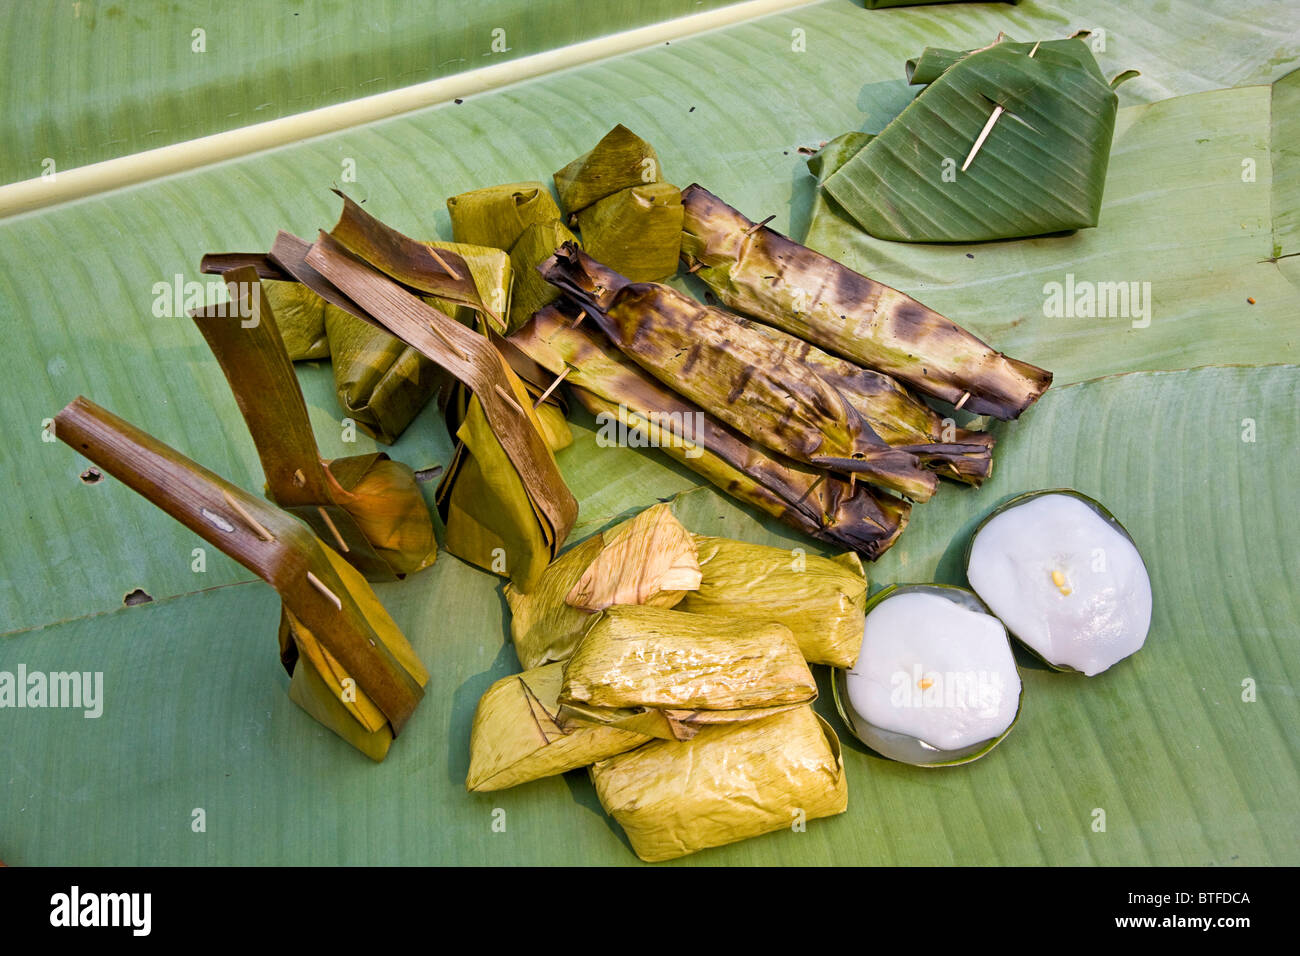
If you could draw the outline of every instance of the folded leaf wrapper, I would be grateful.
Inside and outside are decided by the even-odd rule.
[[[781,520],[812,537],[876,558],[890,547],[907,524],[911,503],[875,490],[861,481],[854,485],[837,476],[770,451],[708,415],[651,376],[616,349],[598,331],[577,324],[554,304],[538,312],[533,319],[507,340],[523,356],[555,375],[567,371],[572,395],[597,417],[601,430],[619,443],[651,445],[701,475],[727,494]]]
[[[55,417],[55,436],[276,588],[284,604],[279,649],[282,663],[294,676],[307,667],[316,672],[299,677],[293,698],[310,713],[372,759],[381,760],[420,702],[430,675],[362,576],[291,515],[223,480],[151,436],[84,398],[77,398]]]
[[[968,242],[1033,236],[1095,226],[1098,221],[1117,109],[1117,95],[1102,75],[1085,38],[1077,37],[1031,44],[1001,40],[983,49],[962,53],[927,49],[919,60],[909,64],[910,82],[929,84],[893,121],[824,179],[822,187],[867,233],[882,239],[916,242]],[[981,135],[986,136],[972,157],[970,152]],[[1001,108],[998,118],[988,127],[992,113]]]
[[[741,617],[778,622],[789,628],[807,662],[847,668],[855,663],[862,644],[868,583],[858,556],[850,552],[831,558],[794,552],[790,550],[715,537],[695,535],[702,578],[700,588],[686,593],[677,610],[703,616],[717,616],[730,620]]]
[[[620,124],[604,136],[593,149],[555,173],[553,178],[560,202],[567,214],[572,215],[600,200],[624,189],[660,181],[661,171],[658,156],[651,145]]]
[[[511,249],[510,261],[514,279],[507,334],[512,333],[524,324],[536,311],[559,298],[559,290],[545,280],[537,270],[538,265],[549,257],[566,242],[576,242],[576,236],[558,219],[553,221],[532,224],[525,229]]]
[[[680,251],[683,216],[680,189],[668,183],[656,182],[627,188],[600,200],[576,214],[577,224],[583,240],[583,246],[594,258],[633,281],[658,281],[673,275],[677,270]]]
[[[696,184],[683,191],[684,221],[683,256],[724,304],[863,367],[882,372],[918,390],[976,413],[1005,419],[1016,418],[1050,386],[1052,374],[998,352],[955,323],[904,294],[856,272],[751,220]]]
[[[813,701],[818,689],[791,631],[781,623],[697,615],[651,606],[615,606],[599,613],[565,666],[564,683],[559,695],[560,723],[594,721],[672,739],[689,739],[705,724],[753,720],[773,712]]]
[[[326,302],[300,282],[268,280],[262,283],[265,294],[275,316],[290,361],[326,359],[330,357],[330,347],[325,324]]]
[[[533,181],[487,187],[448,198],[447,203],[455,242],[510,251],[525,229],[532,225],[558,220],[562,214],[544,183]]]
[[[432,519],[412,469],[379,453],[323,461],[319,456],[306,405],[271,306],[271,297],[251,266],[224,272],[231,300],[190,314],[221,366],[256,445],[272,501],[301,518],[350,563],[373,580],[387,580],[423,569],[435,561],[437,548]],[[385,333],[380,333],[405,350],[405,346]],[[347,317],[368,330],[373,327]]]
[[[556,721],[557,697],[563,676],[563,664],[555,663],[497,680],[480,699],[471,729],[470,764],[465,787],[470,791],[495,791],[576,769],[640,746],[651,738],[636,733],[613,728],[582,726],[564,731]]]
[[[605,545],[603,535],[597,533],[567,550],[544,570],[531,590],[525,591],[508,582],[503,590],[511,612],[511,637],[517,656],[524,667],[530,669],[552,662],[567,661],[593,620],[593,613],[570,605],[564,600]]]
[[[705,727],[689,742],[657,741],[592,765],[590,775],[603,808],[621,825],[638,857],[648,862],[662,861],[790,827],[796,819],[814,819],[838,814],[847,810],[848,788],[839,741],[832,729],[809,706],[803,706],[750,723]]]
[[[673,515],[668,505],[661,503],[644,510],[614,531],[604,535],[604,547],[565,597],[566,604],[589,611],[599,611],[614,605],[647,605],[670,608],[679,603],[687,592],[700,586],[701,577],[696,545],[690,534]]]

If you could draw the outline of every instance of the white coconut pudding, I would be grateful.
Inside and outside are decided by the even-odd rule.
[[[1150,580],[1141,556],[1123,528],[1096,503],[1068,490],[1038,493],[1011,501],[976,530],[967,561],[967,575],[971,586],[1014,635],[1050,666],[1094,676],[1142,648],[1149,629],[1153,604]]]
[[[836,681],[836,698],[847,723],[859,738],[884,756],[919,765],[948,764],[972,760],[991,749],[1010,729],[1018,714],[1022,688],[1006,628],[982,606],[972,591],[937,585],[912,585],[887,589],[868,604],[862,649],[855,665]]]

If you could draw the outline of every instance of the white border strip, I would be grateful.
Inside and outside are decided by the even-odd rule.
[[[818,0],[747,0],[733,5],[654,24],[434,80],[142,152],[58,172],[50,178],[38,177],[0,187],[0,219],[213,164],[481,93],[549,73],[807,5]]]

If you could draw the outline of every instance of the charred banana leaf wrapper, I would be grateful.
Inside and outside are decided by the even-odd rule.
[[[510,251],[510,260],[515,279],[509,318],[509,331],[513,332],[526,323],[533,313],[559,298],[559,290],[544,279],[537,270],[537,266],[567,242],[577,242],[576,237],[559,219],[547,222],[533,224],[524,230]]]
[[[222,274],[242,265],[254,265],[263,279],[263,295],[273,311],[286,353],[291,361],[327,358],[331,360],[337,399],[342,410],[365,432],[386,445],[395,441],[429,400],[446,384],[445,377],[434,364],[384,330],[358,320],[283,272],[266,255],[253,253],[209,254],[202,259],[201,272]]]
[[[421,570],[435,561],[437,549],[432,518],[411,468],[380,453],[323,461],[319,455],[303,396],[278,328],[270,299],[254,268],[244,267],[223,272],[230,292],[229,302],[190,314],[224,371],[256,446],[272,501],[304,520],[347,561],[372,580],[384,580]]]
[[[684,217],[683,256],[724,304],[862,366],[890,375],[920,391],[974,412],[1002,419],[1014,419],[1038,398],[1051,383],[1051,373],[997,352],[969,332],[908,296],[849,269],[834,260],[755,223],[696,184],[683,191]]]
[[[486,336],[464,326],[410,292],[391,277],[399,272],[423,291],[446,298],[446,274],[425,275],[424,268],[467,270],[464,259],[454,253],[439,266],[439,253],[369,218],[364,224],[365,242],[356,244],[383,258],[373,265],[352,254],[324,231],[309,249],[282,234],[277,261],[327,298],[366,321],[378,323],[450,373],[474,393],[464,420],[456,431],[460,444],[436,495],[447,529],[445,545],[449,552],[484,569],[509,577],[520,589],[529,590],[560,548],[577,515],[577,503],[563,481],[527,390]],[[356,226],[356,210],[346,210],[340,225]]]
[[[1115,86],[1135,73],[1130,70],[1106,83],[1084,34],[1072,38],[1020,44],[1000,36],[990,47],[965,52],[928,48],[907,66],[909,83],[927,85],[912,103],[849,158],[821,170],[822,187],[865,232],[882,239],[918,242],[967,242],[1035,236],[1097,225],[1118,104]]]
[[[622,826],[637,856],[649,863],[666,860],[787,828],[800,819],[808,820],[840,814],[847,809],[848,788],[839,741],[832,729],[808,705],[749,723],[705,727],[688,742],[660,740],[594,764],[589,772],[603,808]]]
[[[568,316],[554,304],[542,310],[506,341],[520,354],[555,376],[566,372],[573,396],[598,418],[601,429],[625,430],[629,445],[639,436],[697,473],[729,495],[779,519],[814,538],[876,558],[891,546],[908,522],[911,504],[859,482],[855,485],[835,475],[772,452],[710,416],[655,379],[613,347],[601,332],[574,323],[572,316],[583,313],[570,303]]]
[[[791,630],[806,661],[848,669],[856,662],[863,639],[868,582],[859,557],[850,552],[830,558],[723,538],[695,535],[701,574],[700,587],[686,593],[676,610],[699,615],[778,622]]]
[[[582,234],[583,244],[595,258],[634,281],[653,281],[668,277],[677,270],[683,213],[679,189],[662,180],[659,159],[651,145],[620,124],[603,137],[595,148],[554,174],[556,188],[566,212]]]
[[[958,428],[953,418],[944,419],[894,379],[882,373],[863,368],[820,349],[788,333],[759,322],[741,319],[742,323],[769,338],[794,360],[807,364],[822,378],[841,392],[866,420],[879,437],[890,445],[915,454],[924,466],[942,476],[977,486],[991,475],[994,437],[985,432]]]
[[[815,700],[817,686],[790,630],[781,623],[698,615],[652,606],[614,606],[598,614],[566,665],[559,700],[561,725],[592,723],[618,727],[668,739],[688,740],[707,724],[750,721]]]
[[[580,768],[642,745],[652,739],[644,735],[610,727],[578,726],[565,731],[557,722],[558,706],[557,700],[563,677],[563,664],[555,663],[504,678],[494,683],[479,701],[471,731],[469,769],[465,785],[468,791],[495,791]]]
[[[276,588],[283,602],[280,632],[281,660],[293,678],[290,695],[307,712],[372,759],[381,760],[422,699],[429,676],[413,650],[360,574],[294,517],[214,475],[151,436],[84,398],[75,399],[55,417],[55,436]]]
[[[650,374],[725,423],[772,450],[811,465],[859,475],[883,487],[923,502],[935,492],[935,475],[923,469],[916,455],[887,445],[843,395],[804,364],[793,360],[772,340],[743,325],[723,311],[706,306],[668,286],[657,283],[630,283],[573,246],[566,245],[541,267],[542,275],[574,299],[619,349]]]

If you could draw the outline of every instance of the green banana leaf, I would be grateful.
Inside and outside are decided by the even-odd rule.
[[[1300,34],[1292,6],[1258,1],[1209,15],[1201,3],[1177,0],[1138,15],[1122,2],[944,5],[867,14],[851,0],[829,0],[472,98],[0,221],[0,317],[11,355],[6,409],[14,437],[0,445],[0,470],[11,486],[0,519],[0,669],[103,671],[104,715],[90,721],[74,710],[1,710],[0,779],[12,781],[0,808],[0,860],[18,863],[636,863],[581,771],[496,794],[465,794],[470,723],[480,695],[498,678],[516,672],[499,580],[452,558],[376,592],[433,673],[424,702],[384,765],[373,766],[296,707],[267,636],[279,619],[275,593],[192,535],[110,479],[93,480],[85,461],[43,436],[42,422],[78,393],[94,398],[247,489],[260,486],[260,468],[219,369],[183,312],[204,251],[266,248],[281,227],[306,236],[335,222],[340,156],[361,158],[350,192],[408,235],[452,237],[442,197],[498,183],[546,178],[622,120],[653,144],[676,181],[704,183],[752,218],[799,238],[816,219],[809,243],[946,313],[1005,351],[1054,370],[1058,382],[1021,421],[999,426],[995,474],[981,490],[951,486],[921,507],[895,548],[867,570],[874,588],[900,581],[961,581],[960,558],[971,529],[1000,502],[1023,490],[1069,485],[1104,502],[1137,538],[1152,573],[1156,612],[1146,649],[1089,682],[1027,667],[1025,708],[1014,735],[981,762],[942,773],[889,764],[854,747],[831,712],[826,670],[819,705],[844,741],[851,802],[846,815],[682,859],[680,866],[803,863],[1300,863],[1300,788],[1294,590],[1287,575],[1300,520],[1286,493],[1297,467],[1295,300],[1300,247],[1299,87]],[[1144,74],[1123,86],[1100,227],[1071,236],[940,249],[853,238],[819,205],[800,150],[851,129],[879,130],[913,98],[897,66],[925,46],[970,50],[997,34],[1061,37],[1079,28],[1107,29],[1103,75],[1134,65]],[[556,457],[581,509],[571,543],[662,497],[693,531],[825,553],[818,545],[735,504],[653,450],[597,447],[593,421],[573,411],[575,442]],[[1151,281],[1153,321],[1044,317],[1044,284],[1076,279]],[[380,450],[341,425],[328,362],[297,365],[323,457]],[[453,450],[436,408],[428,405],[386,453],[435,479]],[[177,107],[163,135],[179,141],[197,134],[180,122],[215,112]],[[37,126],[46,99],[23,97],[6,121]],[[125,103],[129,78],[116,68],[98,85]],[[570,40],[542,24],[537,42]],[[122,607],[137,587],[156,600]],[[1106,810],[1107,832],[1093,832],[1097,808]],[[1216,363],[1289,366],[1191,368]],[[20,52],[21,31],[0,40]],[[330,44],[348,51],[345,29]]]

